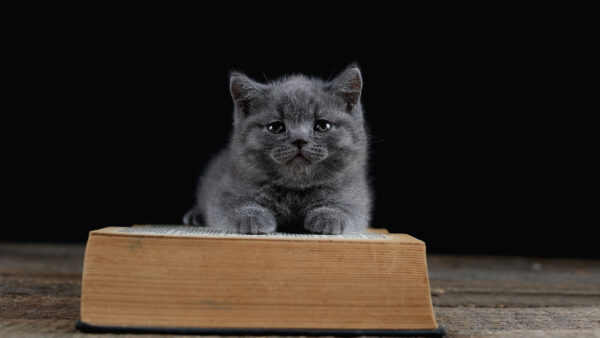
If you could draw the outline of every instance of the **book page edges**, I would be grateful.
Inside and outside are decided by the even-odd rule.
[[[377,231],[367,231],[369,232],[385,234],[388,238],[382,239],[362,239],[340,238],[333,237],[329,238],[318,237],[314,238],[278,237],[267,237],[263,236],[254,238],[250,236],[244,237],[235,237],[214,235],[198,236],[185,236],[166,234],[152,234],[128,233],[118,232],[126,227],[120,227],[112,226],[90,231],[88,236],[120,236],[174,238],[197,240],[211,239],[222,240],[264,240],[271,241],[275,240],[288,241],[309,241],[332,242],[334,241],[368,243],[377,243],[386,244],[391,242],[409,245],[425,245],[424,242],[407,234],[393,233],[389,233],[386,229],[380,228],[369,228],[369,230],[374,229]],[[143,227],[152,225],[135,225],[132,227]]]

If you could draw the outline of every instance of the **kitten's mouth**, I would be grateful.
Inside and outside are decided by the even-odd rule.
[[[300,153],[299,153],[296,155],[287,162],[286,164],[290,164],[290,163],[299,161],[304,162],[309,164],[311,163],[310,160],[305,157]]]

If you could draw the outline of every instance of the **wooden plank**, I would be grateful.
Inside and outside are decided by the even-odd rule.
[[[534,308],[478,308],[472,307],[436,308],[436,314],[439,324],[448,329],[451,335],[493,335],[518,331],[539,331],[549,333],[568,330],[577,331],[586,331],[600,336],[600,307],[556,307]]]
[[[434,306],[446,307],[459,306],[501,307],[537,307],[560,306],[600,306],[600,260],[589,260],[507,257],[440,256],[431,254],[428,260]]]
[[[64,319],[72,322],[79,317],[79,309],[81,282],[81,276],[84,248],[79,244],[38,244],[0,243],[0,319],[30,319],[49,320]]]
[[[437,280],[449,281],[456,280],[462,281],[471,280],[500,282],[515,281],[520,283],[535,282],[568,286],[575,282],[579,286],[594,286],[596,290],[600,290],[598,283],[600,279],[600,260],[538,258],[514,257],[467,256],[437,255],[428,255],[428,263],[430,270],[430,278]]]
[[[458,335],[453,334],[450,336],[459,337],[463,337],[476,338],[480,337],[493,338],[513,338],[517,337],[540,338],[581,338],[585,337],[589,338],[600,337],[600,332],[597,330],[574,329],[572,330],[516,330],[502,331],[490,333],[480,334]]]
[[[85,246],[79,243],[75,244],[24,243],[12,243],[0,242],[0,273],[52,274],[60,275],[65,274],[76,274],[80,275],[82,270]]]

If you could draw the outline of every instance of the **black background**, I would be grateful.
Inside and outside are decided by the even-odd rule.
[[[588,167],[578,152],[563,142],[567,127],[555,119],[565,113],[553,96],[555,84],[562,72],[535,30],[511,30],[465,25],[449,21],[433,26],[426,23],[383,27],[377,32],[330,31],[325,27],[278,36],[278,26],[252,31],[240,28],[229,31],[194,24],[152,28],[142,25],[112,27],[110,22],[98,21],[99,25],[62,25],[57,21],[49,31],[36,27],[16,44],[14,94],[18,104],[11,111],[14,122],[4,124],[5,131],[16,130],[18,135],[5,142],[6,167],[12,169],[5,182],[13,202],[6,214],[2,240],[84,242],[90,230],[106,226],[180,223],[184,212],[193,205],[196,180],[207,160],[227,142],[231,125],[232,104],[228,90],[228,71],[239,70],[260,81],[295,72],[329,79],[351,62],[358,62],[363,72],[364,86],[362,99],[371,136],[371,176],[376,195],[373,226],[410,234],[427,242],[429,252],[550,256],[599,256],[589,232],[593,225],[584,215],[594,204],[573,189],[581,186]]]

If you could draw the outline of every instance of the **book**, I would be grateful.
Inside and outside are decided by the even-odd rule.
[[[341,331],[379,330],[384,333],[388,330],[426,330],[439,333],[432,307],[424,242],[405,234],[393,234],[381,229],[372,229],[366,233],[333,235],[273,233],[260,235],[248,235],[207,229],[202,227],[146,225],[129,227],[108,227],[90,232],[85,253],[82,279],[80,329],[97,328],[148,329],[167,332],[171,329],[192,329],[241,333],[257,330],[275,330],[280,333],[336,330]]]

